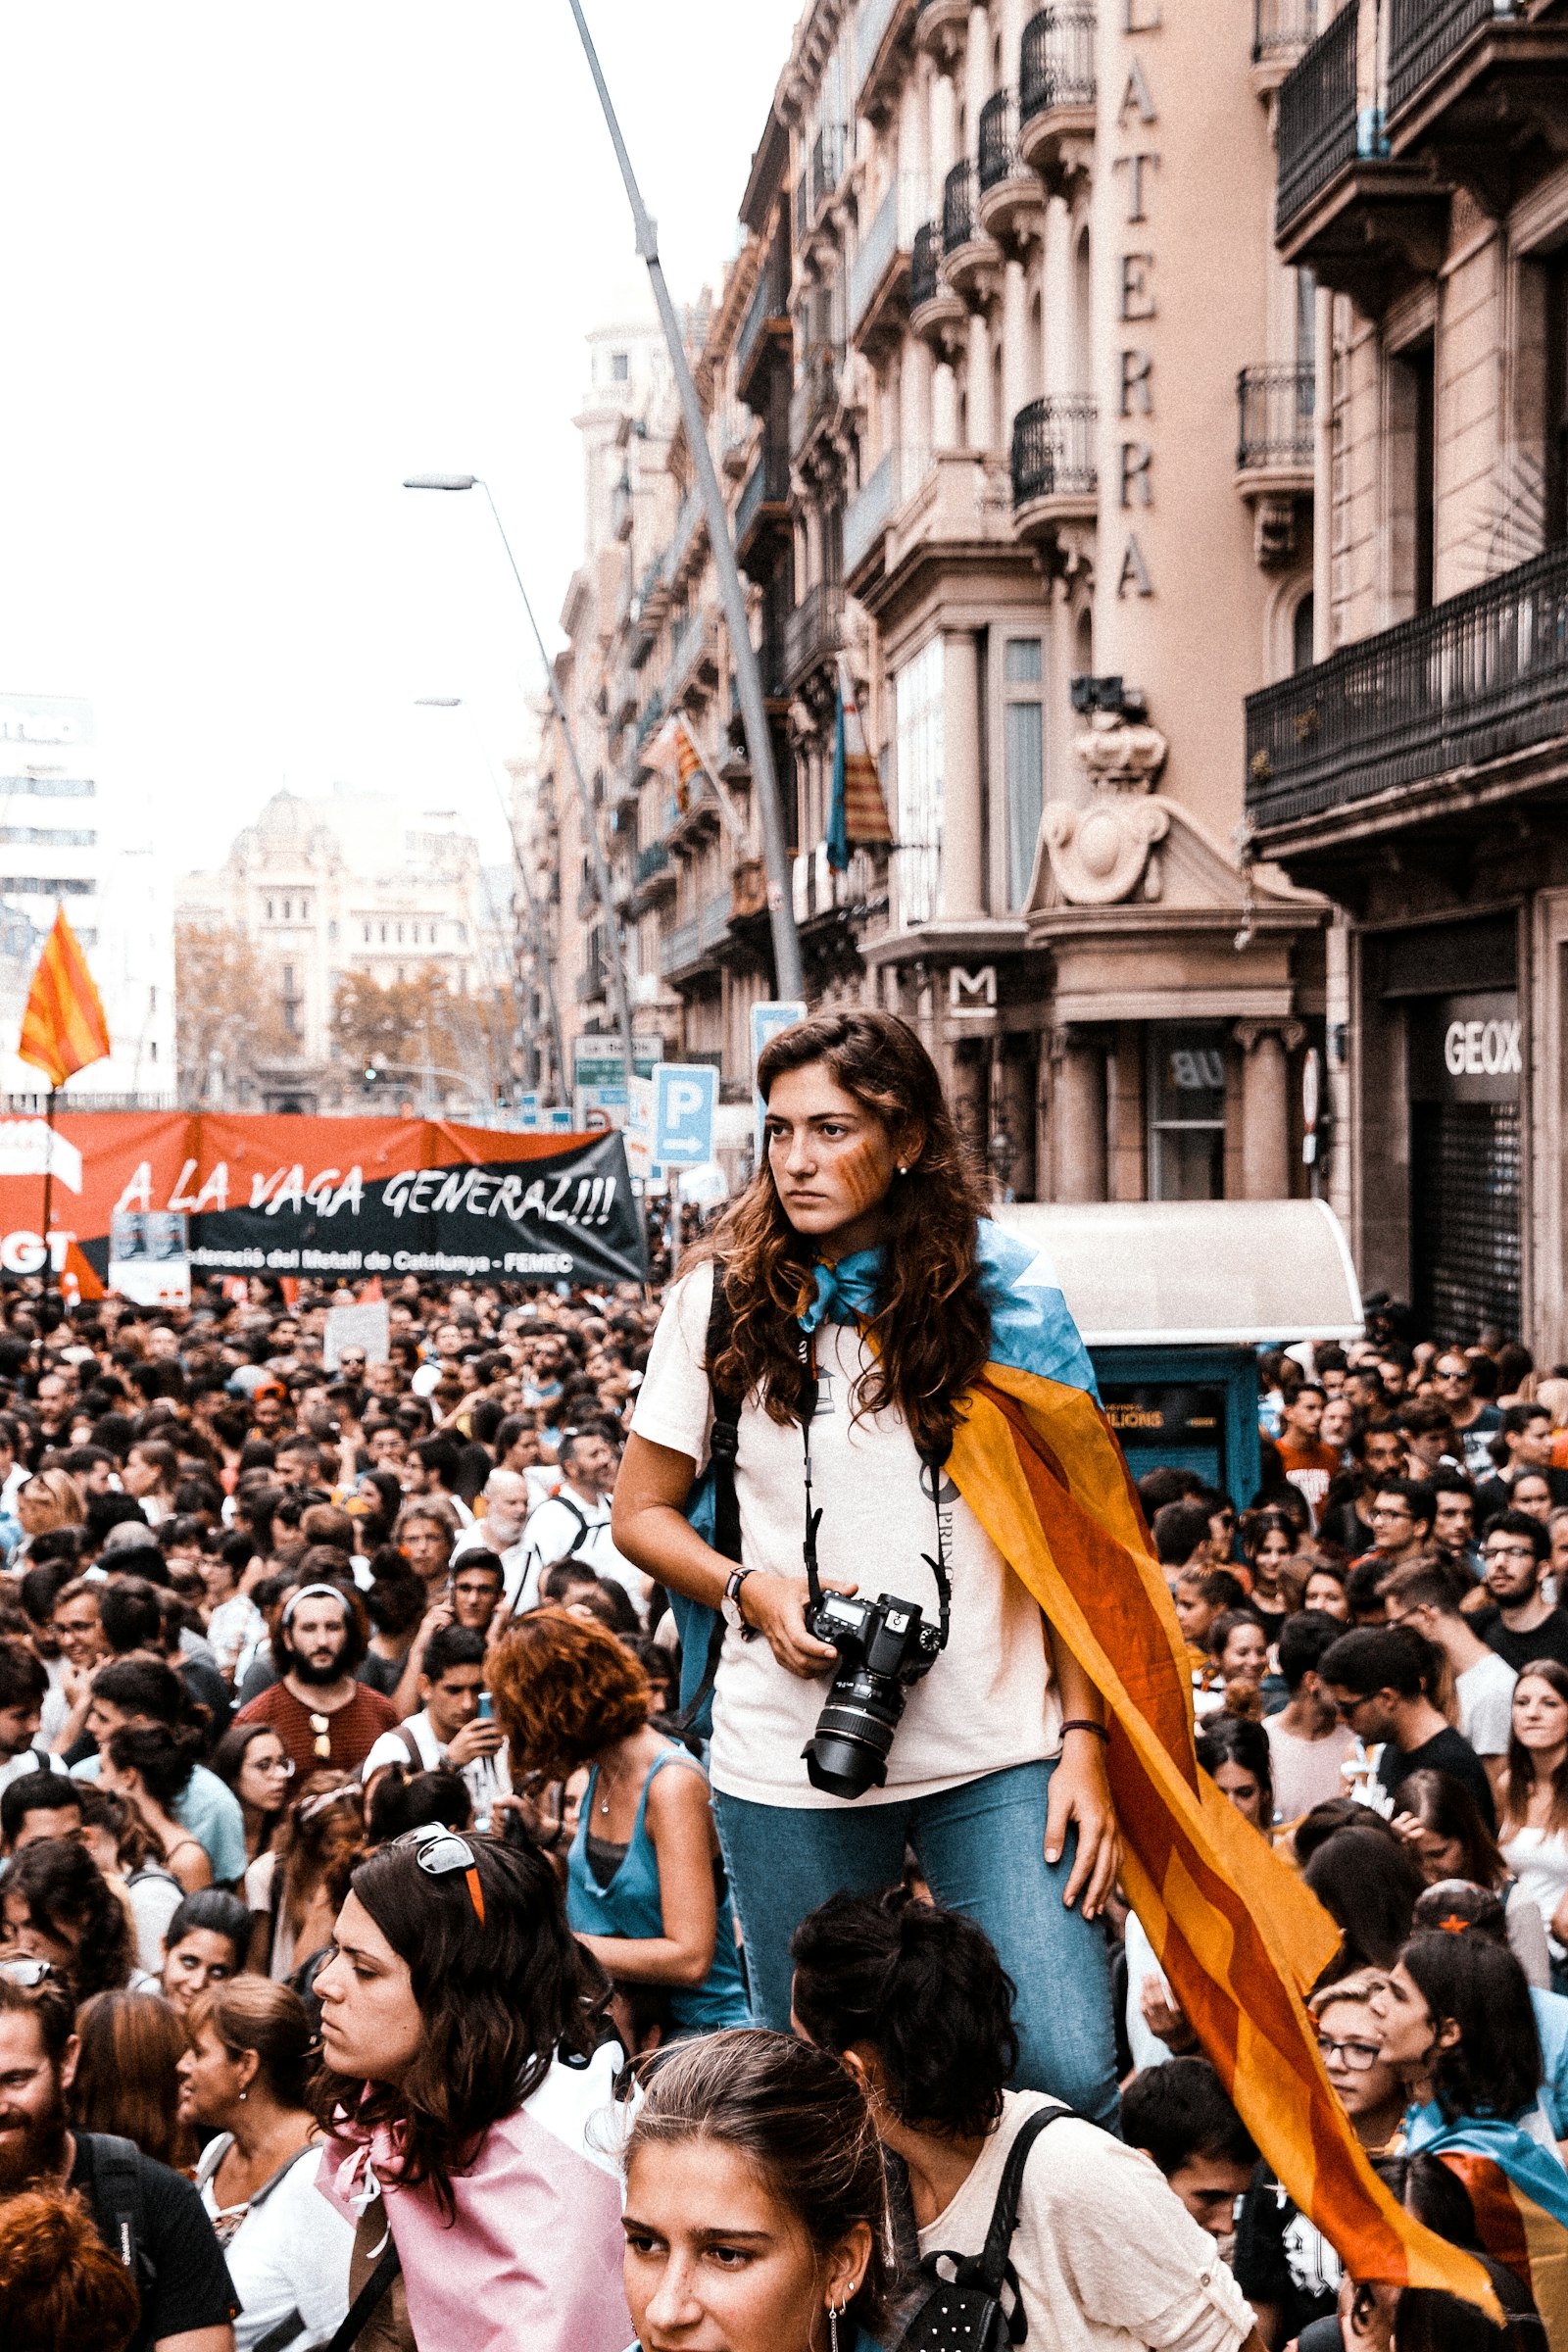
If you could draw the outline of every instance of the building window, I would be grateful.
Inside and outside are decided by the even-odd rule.
[[[895,674],[899,820],[899,882],[902,919],[906,925],[927,922],[937,912],[940,901],[940,852],[943,816],[945,643],[939,634]]]
[[[292,900],[286,896],[282,902],[282,911],[283,919],[286,923],[292,919]]]
[[[1314,659],[1314,595],[1309,589],[1297,604],[1292,622],[1293,648],[1293,671],[1299,672],[1311,666]]]
[[[1551,255],[1545,272],[1545,331],[1546,335],[1544,542],[1550,547],[1568,538],[1568,250]]]
[[[617,384],[625,384],[629,382],[630,374],[630,365],[629,354],[625,351],[615,351],[611,354],[611,380]]]
[[[158,1056],[157,1040],[149,1040],[149,1060],[155,1064]]]
[[[1223,1032],[1216,1028],[1155,1026],[1151,1029],[1149,1051],[1149,1196],[1155,1200],[1218,1200],[1224,1197],[1225,1090],[1226,1073]]]
[[[302,921],[308,921],[310,917],[310,903],[308,898],[302,898],[300,905],[300,916]]]
[[[329,944],[337,944],[339,937],[339,923],[334,919],[329,921],[327,929]]]
[[[1434,342],[1428,341],[1399,354],[1392,363],[1390,392],[1391,516],[1396,574],[1392,584],[1396,608],[1404,617],[1431,610],[1434,594],[1436,453],[1436,378]]]
[[[274,919],[274,903],[270,897],[266,903],[266,919],[270,922]]]
[[[388,927],[386,923],[382,922],[379,928],[379,934],[380,944],[387,944],[388,938]]]
[[[1006,811],[1007,906],[1020,910],[1026,904],[1042,817],[1044,794],[1044,664],[1041,639],[1030,637],[1005,640],[1004,666],[1004,719]]]
[[[396,925],[396,936],[397,944],[404,944],[404,926],[401,922]]]

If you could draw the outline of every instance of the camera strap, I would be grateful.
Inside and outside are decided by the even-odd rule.
[[[816,1535],[824,1512],[813,1500],[810,1432],[819,1400],[820,1383],[816,1368],[814,1334],[803,1334],[801,1344],[803,1376],[798,1413],[803,1437],[805,1498],[805,1526],[803,1552],[810,1606],[816,1606],[821,1599]],[[939,1609],[939,1649],[945,1650],[949,1641],[952,1594],[942,1506],[944,1474],[951,1447],[950,1444],[933,1448],[916,1447],[921,1465],[921,1485],[932,1500],[936,1531],[936,1554],[922,1554],[935,1579]]]

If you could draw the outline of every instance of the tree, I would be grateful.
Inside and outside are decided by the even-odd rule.
[[[502,991],[475,998],[450,990],[440,965],[426,963],[408,981],[381,984],[370,973],[350,970],[339,977],[330,1021],[334,1054],[360,1073],[378,1064],[406,1085],[428,1066],[443,1098],[455,1080],[466,1088],[475,1106],[488,1105],[511,1087],[513,1014],[510,997]]]
[[[270,992],[263,962],[253,943],[235,925],[176,922],[174,940],[176,1054],[181,1102],[191,1105],[221,1106],[233,1101],[239,1077],[251,1069],[257,1051],[270,1044],[278,1024],[270,1009]]]

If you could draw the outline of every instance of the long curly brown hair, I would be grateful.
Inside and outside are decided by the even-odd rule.
[[[990,1353],[990,1323],[977,1259],[977,1225],[985,1200],[965,1144],[944,1098],[939,1074],[916,1034],[900,1018],[874,1008],[823,1013],[777,1034],[760,1057],[756,1082],[764,1103],[781,1075],[818,1063],[910,1153],[910,1165],[886,1196],[885,1280],[881,1304],[865,1329],[873,1361],[858,1386],[856,1415],[895,1407],[923,1450],[943,1450],[951,1441],[961,1399]],[[711,1249],[725,1274],[732,1318],[729,1341],[712,1369],[721,1392],[759,1397],[771,1420],[786,1424],[799,1414],[804,1374],[797,1318],[817,1252],[811,1240],[789,1224],[767,1162],[716,1229]]]

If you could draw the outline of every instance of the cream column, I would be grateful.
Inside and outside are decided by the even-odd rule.
[[[1246,1199],[1269,1200],[1289,1198],[1288,1064],[1285,1046],[1277,1028],[1251,1022],[1237,1023],[1236,1036],[1244,1051],[1242,1118],[1243,1192]]]
[[[1081,1032],[1069,1029],[1058,1032],[1052,1044],[1055,1073],[1054,1102],[1054,1198],[1063,1201],[1101,1201],[1106,1198],[1106,1118],[1103,1052]]]
[[[993,90],[989,9],[984,0],[976,0],[970,11],[965,65],[965,87],[967,118],[967,149],[972,157],[977,151],[980,112]]]
[[[943,807],[940,862],[940,906],[943,917],[959,919],[983,913],[981,740],[976,637],[971,630],[944,632]]]
[[[956,89],[951,71],[938,71],[933,74],[930,85],[928,150],[931,176],[930,189],[934,212],[940,212],[943,183],[956,157]]]
[[[931,447],[936,451],[953,450],[957,446],[957,404],[955,371],[950,360],[944,357],[934,363],[931,379]]]
[[[1003,451],[1009,447],[1014,417],[1031,397],[1031,355],[1027,347],[1028,339],[1026,271],[1021,258],[1009,257],[1004,264],[1001,319],[1004,415],[994,422],[994,440]]]
[[[996,445],[996,422],[993,416],[990,336],[984,313],[974,312],[968,319],[967,411],[967,446],[975,451],[990,452]]]

